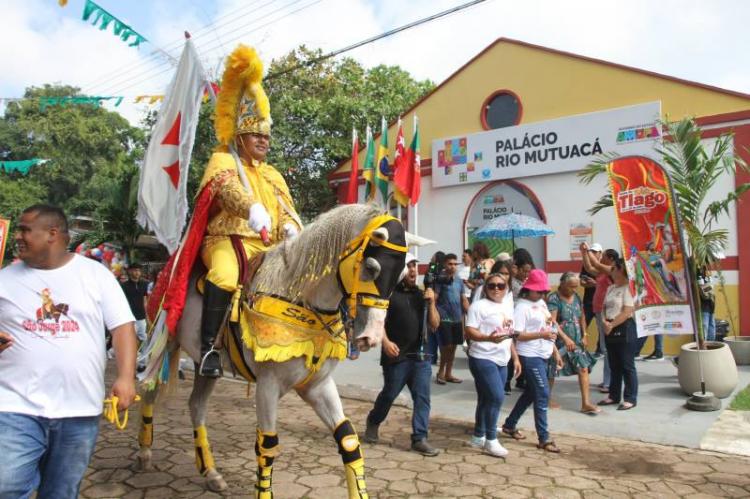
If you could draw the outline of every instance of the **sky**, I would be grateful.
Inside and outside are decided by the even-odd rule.
[[[98,4],[150,40],[134,49],[113,34],[111,25],[105,32],[80,19],[86,0],[72,0],[62,9],[56,0],[0,0],[0,98],[21,97],[26,87],[58,82],[80,87],[86,95],[125,96],[119,108],[106,104],[136,124],[149,107],[133,102],[137,95],[163,94],[175,70],[171,59],[179,58],[185,29],[190,32],[207,71],[218,78],[223,58],[240,42],[256,47],[266,63],[302,44],[328,52],[469,1],[463,0],[98,0]],[[462,11],[346,53],[368,67],[380,64],[399,65],[418,79],[430,79],[438,84],[497,38],[506,37],[750,94],[750,65],[745,63],[750,40],[746,22],[750,17],[750,2],[743,0],[630,0],[626,2],[615,0],[488,0]]]

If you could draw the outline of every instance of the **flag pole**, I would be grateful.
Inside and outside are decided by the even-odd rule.
[[[418,224],[418,210],[419,200],[414,205],[412,210],[413,216],[413,230],[415,235],[419,235]],[[417,123],[418,119],[416,113],[413,116],[413,134],[416,133],[417,127]],[[419,258],[419,247],[415,245],[414,251],[415,257]],[[413,164],[408,166],[413,167]],[[421,182],[421,175],[420,180]]]

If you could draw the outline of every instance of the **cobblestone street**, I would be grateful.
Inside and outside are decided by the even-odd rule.
[[[694,450],[600,438],[554,435],[563,453],[557,456],[535,449],[533,431],[526,431],[529,438],[522,442],[502,441],[511,452],[507,461],[487,456],[465,445],[471,433],[471,423],[441,419],[432,419],[430,442],[444,451],[437,457],[427,458],[409,451],[410,411],[395,406],[381,429],[381,444],[363,444],[367,470],[367,484],[371,497],[496,497],[500,498],[531,497],[595,498],[600,497],[750,497],[750,459]],[[134,470],[139,416],[134,410],[127,429],[119,433],[110,423],[103,422],[96,452],[81,488],[83,498],[214,497],[252,497],[256,466],[253,448],[255,437],[255,416],[252,397],[248,400],[246,384],[221,379],[212,398],[207,427],[217,466],[229,486],[221,495],[208,492],[194,465],[192,434],[187,405],[191,381],[181,381],[178,390],[155,409],[154,470],[142,473]],[[279,412],[279,436],[282,449],[274,468],[274,491],[277,498],[346,498],[343,468],[332,437],[308,406],[292,393],[283,398]],[[372,404],[344,399],[344,408],[362,437],[365,417]]]

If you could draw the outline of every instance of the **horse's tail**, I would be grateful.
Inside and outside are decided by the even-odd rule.
[[[170,348],[170,337],[166,322],[167,312],[160,308],[151,327],[148,340],[138,357],[145,362],[145,370],[137,376],[141,385],[147,392],[156,389],[158,385],[166,384],[177,377],[177,373],[179,366],[179,359],[180,347]]]

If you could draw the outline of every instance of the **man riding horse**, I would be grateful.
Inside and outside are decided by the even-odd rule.
[[[278,172],[264,161],[267,152],[270,123],[268,100],[260,85],[262,67],[254,50],[241,46],[228,58],[216,110],[216,132],[221,146],[207,166],[186,236],[160,275],[149,303],[149,315],[154,327],[145,352],[149,362],[140,379],[146,388],[141,413],[138,459],[142,469],[150,469],[153,440],[153,408],[158,389],[177,369],[181,349],[199,365],[189,402],[197,466],[211,490],[221,491],[227,487],[213,460],[206,427],[206,404],[221,372],[221,358],[212,346],[223,323],[228,316],[230,331],[225,337],[232,366],[245,378],[256,382],[256,499],[271,499],[273,462],[280,450],[277,426],[278,402],[285,393],[293,390],[314,409],[334,437],[344,465],[349,498],[367,499],[364,460],[355,428],[345,415],[331,371],[346,354],[346,333],[338,307],[346,300],[352,322],[352,338],[363,352],[380,344],[388,301],[403,267],[409,238],[400,221],[373,205],[343,205],[321,215],[296,237],[303,226],[294,211],[288,188]],[[257,265],[257,273],[248,272],[248,259],[276,243]],[[198,295],[200,269],[193,268],[199,256],[209,271],[203,280],[203,298]]]
[[[195,210],[183,247],[177,253],[180,259],[176,264],[185,271],[176,273],[178,289],[184,287],[197,252],[208,271],[203,286],[203,310],[201,326],[201,359],[198,372],[205,377],[219,377],[222,373],[220,354],[213,345],[233,297],[238,291],[239,265],[285,238],[293,237],[303,228],[285,181],[276,169],[265,162],[270,143],[271,126],[270,105],[260,82],[263,74],[262,63],[254,49],[240,44],[228,58],[216,105],[215,128],[219,146],[210,158],[201,182]],[[185,293],[168,290],[176,284],[172,278],[162,291],[166,294],[163,308],[172,310],[170,324],[175,324],[182,310]],[[159,307],[159,298],[151,301],[153,308]]]

